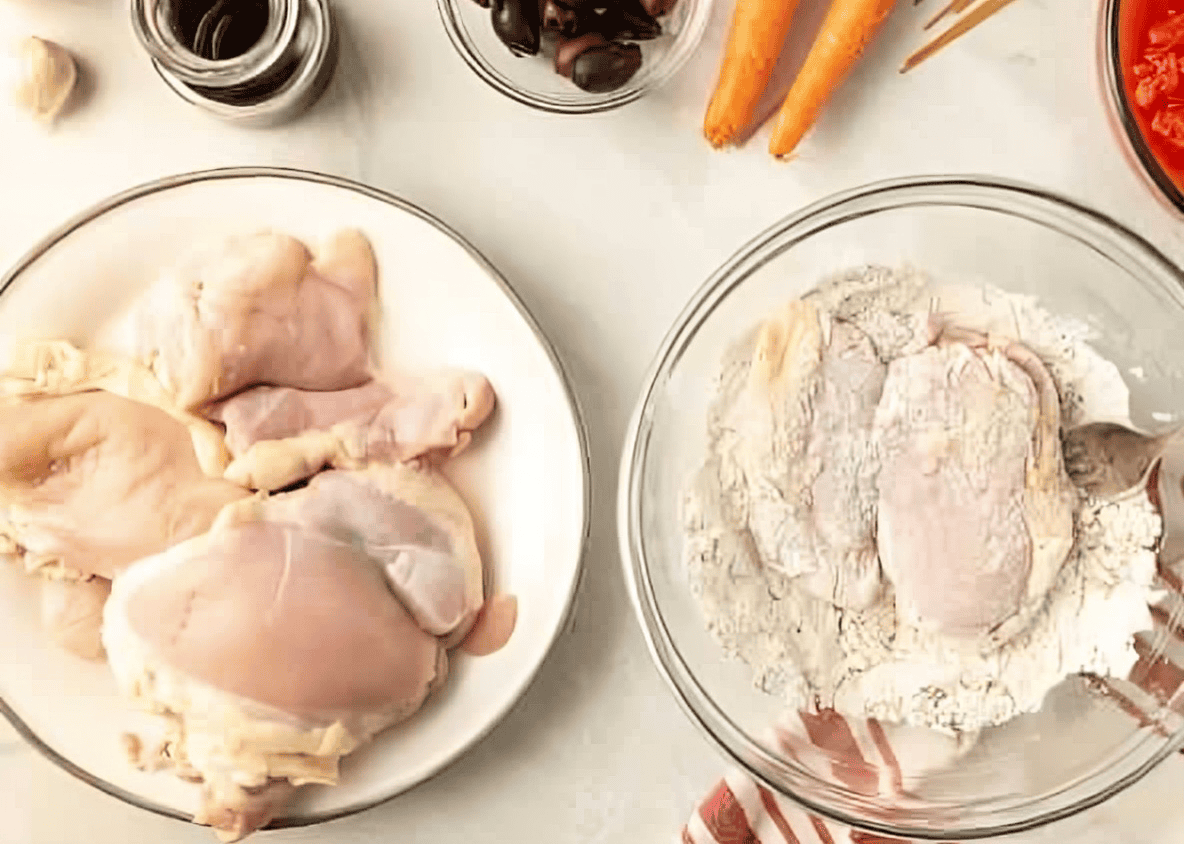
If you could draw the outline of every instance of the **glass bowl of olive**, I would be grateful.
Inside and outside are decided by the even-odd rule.
[[[436,0],[447,32],[460,57],[489,85],[514,100],[545,111],[568,114],[601,112],[632,102],[667,81],[684,64],[700,42],[709,18],[711,0]]]

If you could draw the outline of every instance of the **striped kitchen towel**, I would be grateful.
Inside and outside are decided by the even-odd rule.
[[[775,744],[788,756],[817,771],[819,765],[829,767],[836,781],[861,794],[901,795],[926,774],[948,766],[974,743],[970,737],[955,738],[928,729],[885,724],[873,719],[850,719],[828,709],[815,713],[797,712],[775,728]],[[861,832],[812,814],[759,784],[736,767],[728,771],[684,826],[680,840],[686,844],[900,844],[900,840]]]
[[[831,710],[817,713],[797,713],[775,728],[776,745],[789,756],[808,766],[829,765],[834,778],[859,794],[907,795],[912,785],[926,775],[951,764],[974,743],[971,737],[961,740],[929,730],[845,717]],[[814,814],[759,784],[738,768],[731,768],[699,805],[681,831],[680,844],[910,844],[903,840],[859,831]],[[1159,585],[1164,596],[1151,607],[1156,629],[1149,635],[1136,637],[1137,662],[1126,683],[1116,683],[1100,678],[1088,678],[1089,685],[1144,726],[1168,735],[1184,722],[1184,625],[1184,584],[1175,572],[1160,567]],[[1168,645],[1164,656],[1153,658],[1151,642],[1165,635]]]

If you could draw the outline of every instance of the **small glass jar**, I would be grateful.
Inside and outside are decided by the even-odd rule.
[[[160,76],[178,96],[226,120],[271,126],[291,119],[309,107],[323,93],[334,70],[337,57],[337,36],[329,0],[131,0],[132,27]]]

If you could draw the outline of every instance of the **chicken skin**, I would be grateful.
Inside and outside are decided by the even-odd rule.
[[[298,239],[275,233],[261,233],[231,238],[192,256],[153,285],[133,312],[130,325],[132,353],[151,368],[183,409],[195,409],[254,385],[278,385],[307,390],[338,390],[359,386],[369,378],[371,320],[377,296],[375,258],[363,234],[346,229],[329,238],[316,259]]]
[[[225,840],[234,840],[266,824],[282,808],[291,788],[307,783],[335,783],[338,761],[382,730],[412,715],[447,674],[447,649],[466,633],[482,603],[482,570],[471,520],[459,496],[436,471],[397,465],[318,474],[305,489],[227,506],[209,532],[140,562],[116,579],[104,614],[103,641],[119,687],[139,706],[160,716],[161,738],[136,735],[128,741],[136,762],[145,768],[172,766],[178,775],[203,783],[203,804],[195,820],[213,825]]]

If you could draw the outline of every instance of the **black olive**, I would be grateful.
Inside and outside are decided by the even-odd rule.
[[[575,33],[579,19],[578,13],[574,10],[553,0],[545,0],[542,5],[542,27],[544,31],[551,31],[570,36]]]
[[[572,80],[579,88],[592,93],[604,93],[618,89],[626,83],[640,67],[642,62],[641,48],[635,43],[610,42],[605,44],[591,47],[580,54],[575,60],[572,66]]]
[[[561,39],[560,33],[553,31],[544,29],[541,33],[540,38],[540,54],[546,58],[554,60],[556,56]]]
[[[575,62],[583,53],[590,49],[603,46],[608,44],[607,40],[598,32],[588,32],[574,38],[560,38],[555,55],[554,63],[556,72],[565,77],[571,77]]]
[[[494,29],[500,40],[516,55],[534,55],[538,53],[540,41],[539,3],[535,0],[492,0],[492,17]]]
[[[647,12],[653,17],[658,18],[670,12],[678,0],[641,0],[642,4]]]
[[[568,38],[578,37],[593,32],[600,32],[603,14],[596,12],[590,7],[580,10],[574,10],[575,19],[564,34]]]
[[[617,4],[609,8],[601,17],[599,30],[608,40],[646,40],[658,37],[662,31],[661,25],[646,9],[640,0],[618,0]]]

